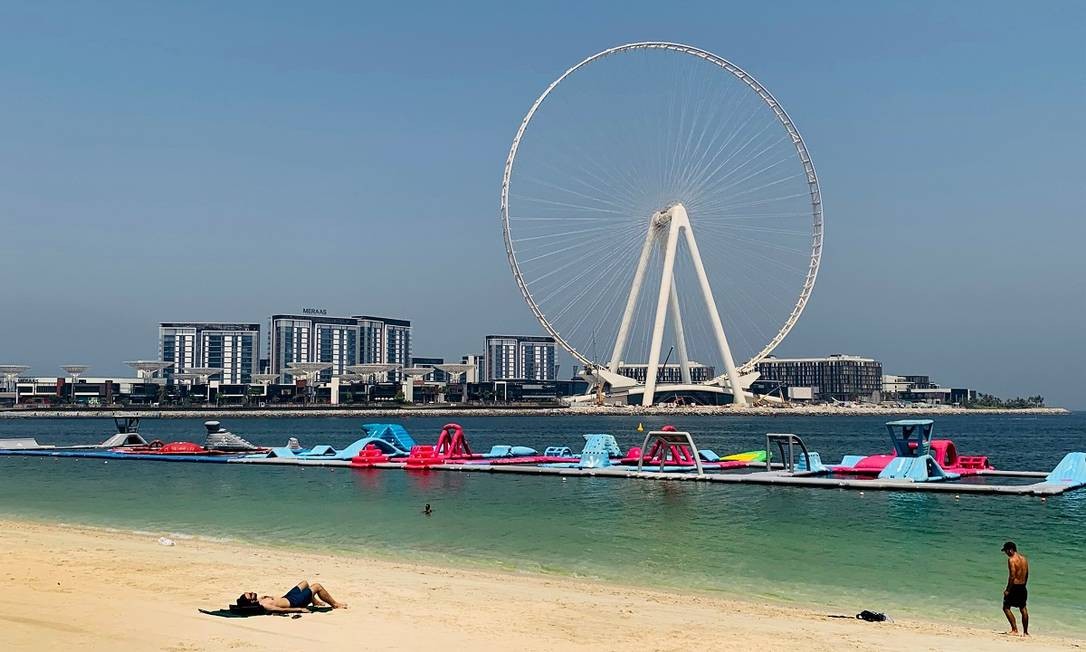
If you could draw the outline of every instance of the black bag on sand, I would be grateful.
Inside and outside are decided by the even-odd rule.
[[[856,615],[856,618],[869,622],[883,622],[887,620],[886,615],[882,613],[869,611],[870,610],[864,610]]]

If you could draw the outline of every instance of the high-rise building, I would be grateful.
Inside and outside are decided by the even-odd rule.
[[[555,380],[555,341],[553,337],[545,336],[524,336],[490,335],[485,338],[485,381],[512,380],[529,380],[538,381]]]
[[[260,325],[251,323],[205,322],[161,322],[159,328],[159,354],[161,361],[172,363],[161,372],[164,377],[171,378],[174,374],[200,367],[222,369],[221,381],[225,384],[243,384],[251,382],[251,374],[259,372]]]
[[[361,334],[361,364],[396,364],[402,367],[412,366],[411,336],[412,331],[411,322],[406,320],[364,315],[359,315],[354,317],[359,326]],[[399,381],[402,375],[397,370],[388,373],[389,381]]]
[[[331,317],[323,315],[280,315],[271,315],[269,326],[269,359],[270,373],[281,374],[288,372],[290,363],[311,362],[329,363],[331,367],[321,372],[319,380],[326,383],[333,375],[346,373],[346,367],[359,363],[359,351],[361,331],[357,318]]]

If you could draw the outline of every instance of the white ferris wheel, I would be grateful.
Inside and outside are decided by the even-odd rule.
[[[771,93],[748,73],[723,58],[689,45],[641,41],[604,50],[569,68],[540,94],[517,129],[506,163],[501,188],[501,214],[508,260],[521,293],[544,329],[601,383],[633,393],[641,390],[643,405],[652,405],[663,365],[676,376],[670,386],[708,388],[732,394],[733,403],[742,404],[757,362],[769,354],[793,328],[811,295],[821,261],[823,230],[821,195],[814,167],[798,129]],[[643,384],[622,374],[622,370],[643,367]]]

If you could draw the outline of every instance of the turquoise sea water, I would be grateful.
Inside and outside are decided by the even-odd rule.
[[[894,493],[606,479],[199,464],[0,457],[0,515],[159,532],[174,532],[469,566],[552,573],[793,602],[843,614],[868,609],[1002,627],[1000,602],[1007,564],[998,548],[1012,538],[1032,561],[1030,590],[1032,625],[1036,630],[1086,634],[1086,491],[1050,498]],[[1066,417],[948,416],[937,419],[938,435],[953,438],[963,453],[987,453],[1000,469],[1049,470],[1067,451],[1086,450],[1086,413]],[[836,461],[842,454],[880,452],[890,447],[879,417],[685,417],[674,424],[693,433],[700,445],[724,454],[763,447],[765,432],[795,432],[827,460]],[[641,442],[636,419],[621,417],[467,417],[459,419],[477,451],[496,443],[580,446],[582,432],[611,432],[624,448]],[[236,419],[224,425],[257,443],[280,445],[291,435],[307,443],[343,445],[357,438],[361,419]],[[113,431],[110,420],[0,420],[0,437],[32,436],[44,443],[68,444],[100,441]],[[203,440],[199,420],[144,420],[145,438]],[[445,419],[415,418],[402,421],[420,443],[433,441]],[[668,418],[645,418],[645,428],[662,426]],[[419,513],[428,501],[436,512],[429,519]]]

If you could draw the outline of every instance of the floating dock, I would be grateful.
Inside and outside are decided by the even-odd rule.
[[[412,457],[394,457],[378,454],[380,460],[366,461],[355,444],[339,452],[326,446],[309,449],[322,452],[284,456],[273,450],[268,455],[184,455],[148,454],[99,448],[54,448],[23,439],[5,448],[0,440],[0,456],[23,456],[115,460],[346,468],[383,471],[479,473],[602,478],[776,486],[803,488],[968,494],[1052,496],[1086,487],[1086,453],[1068,453],[1051,472],[981,469],[965,478],[950,473],[935,481],[910,478],[863,478],[833,475],[815,452],[809,452],[799,437],[792,434],[769,434],[766,438],[767,461],[729,467],[700,460],[700,454],[690,463],[689,451],[698,451],[689,433],[667,430],[648,433],[640,451],[661,451],[657,457],[639,457],[636,465],[618,463],[605,457],[589,457],[598,450],[600,437],[618,449],[611,435],[586,435],[586,446],[577,463],[517,463],[515,458],[487,459],[484,455],[458,459],[431,457],[423,467],[411,463]],[[900,446],[898,453],[927,462],[926,440],[917,447]],[[991,484],[980,482],[976,479],[1016,479],[1016,484]],[[381,435],[402,443],[410,436],[404,432]],[[439,447],[412,446],[412,456],[417,448],[432,456]],[[778,463],[770,453],[774,444],[780,452]],[[683,470],[673,470],[678,462],[690,464]],[[341,454],[353,450],[354,458]]]
[[[702,473],[643,470],[630,466],[616,466],[588,469],[570,467],[562,468],[532,465],[472,463],[449,463],[432,465],[422,469],[406,469],[404,462],[382,462],[359,468],[348,460],[285,458],[253,458],[218,456],[189,456],[143,455],[135,453],[115,453],[106,451],[40,449],[0,450],[0,456],[19,456],[85,458],[108,460],[263,465],[311,467],[355,468],[363,472],[370,468],[383,471],[398,470],[414,473],[440,472],[510,474],[546,476],[581,477],[782,486],[805,488],[923,492],[966,494],[1054,496],[1086,486],[1086,480],[1061,482],[1050,480],[1051,473],[1039,472],[986,470],[973,477],[1010,478],[1037,478],[1039,482],[1028,484],[1002,485],[955,481],[941,482],[915,482],[907,480],[889,480],[829,477],[806,471],[790,471],[780,468],[764,471],[747,470]]]

